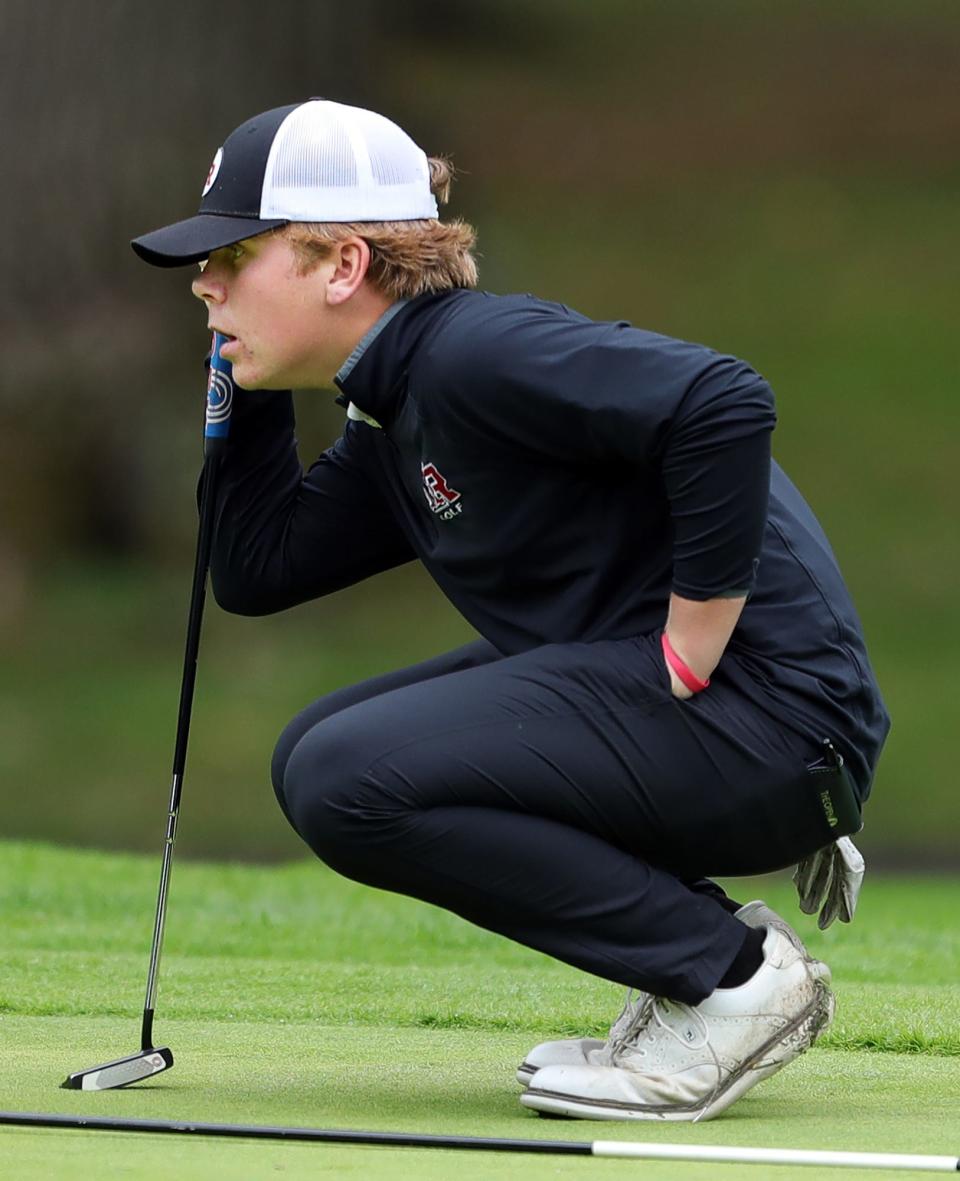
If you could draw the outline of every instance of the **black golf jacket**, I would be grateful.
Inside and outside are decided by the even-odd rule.
[[[237,391],[230,443],[220,474],[212,574],[215,596],[224,609],[243,614],[268,614],[326,594],[418,557],[457,610],[504,655],[548,643],[623,638],[663,627],[670,590],[695,601],[749,593],[749,599],[715,676],[727,676],[760,707],[801,733],[838,732],[864,797],[890,723],[863,645],[862,629],[827,540],[807,504],[769,454],[775,414],[771,387],[742,360],[620,323],[597,323],[563,306],[534,299],[458,290],[394,305],[361,343],[335,379],[350,413],[343,435],[304,474],[297,453],[291,394]]]

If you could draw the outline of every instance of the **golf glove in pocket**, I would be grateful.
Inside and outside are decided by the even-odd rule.
[[[798,891],[800,910],[806,914],[814,914],[819,910],[818,927],[823,931],[836,919],[848,923],[853,920],[866,865],[861,854],[849,837],[844,837],[801,860],[792,878]]]

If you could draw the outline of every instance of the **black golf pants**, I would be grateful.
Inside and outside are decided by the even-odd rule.
[[[722,891],[708,877],[765,872],[791,864],[818,846],[788,819],[805,805],[805,767],[817,754],[816,743],[782,727],[718,671],[709,690],[683,702],[672,697],[657,634],[634,639],[549,645],[504,658],[482,640],[440,657],[328,695],[301,712],[284,731],[274,755],[273,778],[278,799],[291,824],[319,858],[347,878],[435,903],[483,927],[606,979],[694,1005],[711,993],[740,949],[746,932]]]

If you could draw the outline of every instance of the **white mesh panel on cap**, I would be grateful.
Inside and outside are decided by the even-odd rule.
[[[318,129],[319,133],[312,135],[304,120],[295,121],[288,119],[289,127],[285,126],[276,138],[277,151],[273,161],[273,171],[270,181],[277,196],[280,190],[308,190],[315,187],[355,187],[358,181],[353,145],[339,122],[331,121],[328,126]]]
[[[292,111],[279,127],[270,150],[264,174],[260,216],[266,219],[281,218],[293,221],[380,221],[437,218],[437,205],[429,186],[429,168],[425,153],[398,126],[377,113],[324,100],[311,100]]]

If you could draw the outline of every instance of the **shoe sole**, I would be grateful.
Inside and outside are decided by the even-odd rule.
[[[519,1097],[521,1104],[539,1112],[554,1115],[605,1120],[644,1120],[703,1121],[713,1118],[759,1082],[771,1076],[810,1047],[832,1019],[835,1003],[833,994],[822,981],[816,980],[814,1000],[788,1026],[755,1051],[728,1080],[721,1091],[711,1096],[707,1105],[682,1107],[631,1106],[611,1101],[585,1101],[572,1096],[529,1088]],[[759,1065],[770,1052],[781,1047],[785,1047],[789,1055],[765,1066]]]

